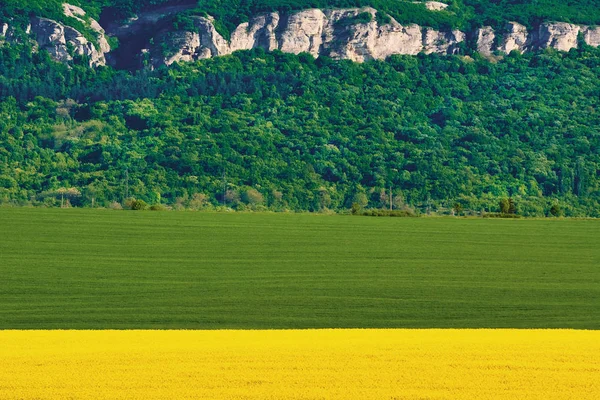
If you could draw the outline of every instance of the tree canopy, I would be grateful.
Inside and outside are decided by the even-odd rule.
[[[564,215],[600,215],[600,50],[588,47],[563,53],[551,49],[535,54],[511,54],[494,63],[478,56],[398,56],[362,64],[257,50],[151,71],[124,72],[105,67],[91,70],[82,62],[67,66],[52,62],[45,52],[33,52],[25,44],[0,47],[0,203],[57,205],[56,190],[75,187],[82,194],[69,200],[74,206],[107,205],[133,197],[151,204],[226,206],[237,208],[307,210],[346,209],[359,200],[364,208],[386,207],[391,186],[396,209],[405,205],[421,210],[451,209],[459,203],[464,211],[499,211],[499,200],[511,197],[523,215],[546,215],[557,203]]]

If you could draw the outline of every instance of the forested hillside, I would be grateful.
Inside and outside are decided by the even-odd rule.
[[[394,56],[387,60],[361,64],[258,50],[151,71],[125,72],[106,67],[92,69],[76,64],[68,66],[52,62],[45,52],[34,53],[26,44],[0,47],[0,202],[12,204],[57,205],[66,200],[77,206],[107,206],[134,197],[150,203],[196,208],[224,205],[238,209],[342,210],[356,203],[364,207],[383,207],[388,203],[384,191],[392,188],[397,208],[414,207],[423,212],[461,205],[464,210],[498,211],[498,200],[512,196],[521,215],[547,215],[552,207],[568,215],[600,216],[600,50],[586,46],[563,53],[552,50],[524,55],[513,53],[494,63],[478,56]]]
[[[81,6],[93,17],[99,19],[104,12],[103,19],[127,19],[144,9],[161,5],[196,4],[197,10],[215,17],[223,31],[231,31],[241,22],[247,21],[249,17],[261,12],[300,10],[310,8],[336,8],[370,6],[393,17],[400,23],[411,23],[438,28],[450,27],[468,30],[474,27],[489,25],[498,28],[508,21],[514,21],[530,26],[541,21],[557,21],[593,25],[600,24],[600,0],[442,0],[450,6],[445,11],[430,11],[417,1],[393,0],[71,0],[70,3]],[[61,13],[63,0],[4,0],[0,8],[0,22],[16,18],[25,17],[32,13],[61,21],[73,22],[72,18],[68,20]]]

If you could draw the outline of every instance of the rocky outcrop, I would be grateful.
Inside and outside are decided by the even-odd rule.
[[[440,11],[445,10],[448,6],[448,4],[436,1],[425,1],[425,6],[428,10],[433,11]]]
[[[104,65],[105,61],[104,54],[97,51],[94,45],[87,40],[81,33],[73,28],[63,25],[53,20],[42,18],[32,18],[32,31],[41,49],[48,51],[53,59],[60,62],[67,62],[73,59],[72,54],[76,54],[88,56],[90,60],[90,66]]]
[[[27,25],[24,30],[18,29],[6,22],[0,24],[0,45],[4,43],[22,43],[27,39],[21,34],[29,35],[31,31],[31,25]],[[33,47],[36,48],[37,44],[34,42],[32,42]]]
[[[536,29],[528,31],[526,27],[516,22],[509,22],[501,33],[503,38],[500,44],[495,45],[496,34],[491,27],[485,27],[481,28],[476,31],[477,44],[477,50],[484,55],[489,55],[496,51],[503,53],[509,53],[514,50],[522,52],[534,51],[549,48],[553,48],[560,51],[567,51],[578,47],[580,34],[588,45],[596,47],[600,46],[600,27],[589,27],[585,26],[559,22],[553,22],[543,23]]]
[[[517,50],[522,52],[529,48],[531,43],[527,29],[525,26],[515,22],[510,22],[506,24],[504,31],[504,39],[498,48],[499,51],[505,53],[509,53],[514,50]]]
[[[580,26],[566,23],[554,23],[550,24],[541,24],[537,31],[532,34],[532,43],[534,48],[553,48],[562,51],[567,51],[578,46],[578,34],[585,28]]]
[[[600,27],[594,27],[596,28],[589,27],[584,30],[583,34],[585,42],[589,45],[595,47],[600,47]]]
[[[430,29],[424,29],[423,51],[427,54],[435,53],[450,54],[454,54],[458,51],[459,45],[465,41],[466,36],[463,32],[456,30],[445,32],[441,32]]]
[[[145,12],[122,25],[113,22],[108,24],[110,34],[118,37],[122,44],[118,52],[110,54],[113,65],[122,68],[136,68],[139,64],[156,66],[169,65],[180,61],[187,62],[230,54],[235,51],[259,48],[269,51],[278,50],[289,53],[310,53],[315,57],[324,56],[361,62],[377,59],[384,59],[394,54],[413,55],[420,53],[456,54],[467,45],[466,33],[456,30],[437,30],[412,24],[401,24],[392,18],[387,23],[379,24],[376,10],[370,7],[326,10],[312,9],[291,13],[269,13],[258,15],[237,27],[227,40],[217,31],[212,16],[192,16],[193,28],[188,31],[172,29],[172,15],[191,9],[195,5],[190,2],[161,7]],[[581,38],[591,46],[600,47],[600,28],[564,23],[544,23],[532,30],[516,22],[508,22],[502,30],[496,32],[490,27],[483,27],[470,34],[470,41],[482,55],[489,56],[495,53],[525,52],[548,48],[567,51],[578,46]],[[89,57],[91,66],[105,65],[110,48],[104,29],[79,7],[63,3],[64,14],[87,26],[98,37],[91,42],[74,28],[46,18],[32,18],[31,31],[39,48],[47,50],[56,61],[68,62],[77,54]],[[0,43],[19,40],[9,25],[0,23]],[[447,4],[433,1],[419,2],[432,11],[446,10]]]
[[[79,7],[69,4],[65,3],[63,6],[63,11],[66,16],[74,18],[87,25],[96,33],[99,47],[99,51],[103,54],[110,52],[111,49],[106,37],[105,31],[100,25],[97,21],[91,18],[85,20],[86,12]]]
[[[263,45],[269,49],[277,48],[284,52],[296,53],[303,52],[311,53],[313,56],[318,57],[324,40],[323,35],[325,34],[331,37],[332,33],[328,28],[326,22],[330,18],[321,10],[314,9],[291,15],[287,18],[286,25],[279,38],[275,34],[280,18],[276,13],[271,15],[273,26],[267,26],[267,39]]]
[[[110,46],[105,36],[105,33],[101,26],[94,20],[85,18],[86,12],[78,7],[67,4],[63,4],[63,9],[66,16],[76,19],[89,27],[93,30],[97,37],[96,44],[89,41],[82,33],[75,29],[50,19],[35,17],[31,19],[31,32],[38,44],[40,49],[48,51],[53,59],[60,62],[67,62],[72,60],[74,55],[86,56],[89,60],[90,66],[98,66],[106,64],[105,54],[110,51]]]
[[[226,41],[215,29],[211,18],[198,16],[194,17],[195,32],[161,32],[153,38],[154,45],[150,49],[151,61],[153,65],[169,65],[178,61],[189,61],[228,54],[238,50],[247,50],[255,48],[262,48],[269,51],[276,50],[297,54],[307,52],[316,57],[323,55],[339,59],[348,59],[359,62],[375,59],[383,59],[394,54],[418,54],[419,52],[449,54],[455,53],[465,38],[465,34],[459,31],[442,32],[413,25],[402,25],[392,19],[389,24],[379,25],[376,19],[376,10],[367,7],[361,8],[334,10],[309,9],[288,15],[281,15],[275,12],[254,17],[250,22],[239,25],[232,34],[230,41]],[[355,19],[358,15],[368,12],[371,16],[370,21],[366,22],[362,19]]]
[[[329,10],[310,9],[287,15],[274,12],[255,17],[250,22],[239,25],[232,34],[230,41],[225,40],[216,30],[210,17],[193,17],[197,33],[164,31],[155,36],[154,43],[148,50],[152,66],[169,65],[178,61],[189,61],[229,54],[235,51],[262,48],[269,51],[276,50],[297,54],[307,52],[316,57],[323,55],[338,59],[348,59],[358,62],[386,58],[395,54],[415,55],[421,53],[456,54],[466,40],[466,34],[458,30],[440,31],[412,24],[402,25],[393,19],[388,23],[380,25],[377,21],[375,9],[366,7],[360,8]],[[530,31],[523,25],[516,22],[508,22],[502,31],[497,33],[490,27],[483,27],[474,32],[477,52],[490,56],[495,52],[506,53],[513,51],[527,52],[548,48],[567,51],[578,46],[578,35],[582,33],[584,41],[592,46],[600,46],[600,29],[565,23],[545,23]],[[370,22],[356,16],[365,13],[371,14]]]
[[[494,44],[496,36],[494,30],[490,27],[484,27],[477,30],[476,35],[476,50],[480,53],[484,55],[488,56],[492,54],[494,50]]]

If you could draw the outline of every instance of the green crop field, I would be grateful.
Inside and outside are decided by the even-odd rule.
[[[600,328],[600,220],[502,220],[431,218],[410,219],[312,215],[170,212],[134,212],[99,210],[21,209],[0,209],[0,329],[25,328],[267,328],[372,327],[455,327]]]

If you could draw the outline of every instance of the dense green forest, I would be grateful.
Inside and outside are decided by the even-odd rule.
[[[208,208],[224,205],[236,209],[310,210],[347,209],[354,203],[373,208],[387,206],[389,188],[393,189],[396,209],[415,208],[420,211],[448,209],[459,203],[461,210],[498,211],[499,200],[512,197],[521,215],[547,215],[553,207],[566,215],[600,216],[600,50],[587,46],[565,53],[549,50],[536,54],[511,54],[494,63],[477,56],[397,56],[363,64],[256,50],[152,71],[122,72],[106,67],[90,69],[82,62],[68,66],[52,62],[45,52],[32,52],[28,44],[0,46],[0,203],[56,206],[68,201],[75,206],[120,206],[129,198],[177,207]]]

